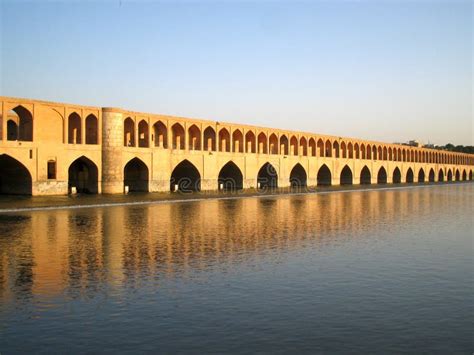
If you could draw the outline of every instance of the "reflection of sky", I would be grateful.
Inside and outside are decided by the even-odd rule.
[[[330,3],[229,3],[207,2],[191,4],[130,2],[47,3],[37,4],[8,1],[1,4],[2,37],[1,94],[103,106],[117,106],[135,110],[197,117],[389,141],[404,141],[415,138],[436,143],[472,144],[472,2],[400,2]]]

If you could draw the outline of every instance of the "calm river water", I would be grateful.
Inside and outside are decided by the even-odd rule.
[[[150,352],[219,353],[412,352],[473,353],[474,309],[473,216],[474,184],[464,183],[404,189],[342,192],[288,196],[195,201],[150,205],[26,212],[0,215],[0,353],[137,353]]]

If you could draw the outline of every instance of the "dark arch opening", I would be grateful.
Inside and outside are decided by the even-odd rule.
[[[413,183],[414,181],[414,174],[412,169],[410,167],[407,172],[406,179],[406,183]]]
[[[434,182],[435,180],[435,173],[433,169],[430,169],[429,176],[429,182]]]
[[[363,166],[365,167],[361,170],[360,177],[360,184],[371,184],[371,174],[367,166]]]
[[[439,170],[438,178],[438,182],[443,182],[444,180],[444,174],[442,169]]]
[[[94,194],[98,193],[98,168],[92,161],[85,157],[80,157],[73,162],[70,166],[68,170],[68,192],[71,193],[72,187],[75,187],[78,193],[85,193]]]
[[[384,167],[381,167],[378,172],[377,179],[377,184],[386,184],[387,182],[387,173]]]
[[[7,123],[7,140],[12,141],[18,140],[18,127],[17,123],[12,120],[8,120]]]
[[[134,158],[125,165],[124,170],[124,186],[128,186],[128,192],[149,192],[149,173],[148,168],[144,162],[138,158]]]
[[[3,153],[0,157],[0,194],[28,195],[32,195],[32,178],[27,168],[17,160]]]
[[[453,177],[453,175],[451,171],[452,170],[448,170],[447,179],[447,181],[452,181]]]
[[[456,170],[455,176],[455,180],[458,181],[460,181],[460,174],[459,170]]]
[[[243,176],[241,171],[235,163],[230,161],[220,170],[218,178],[218,186],[220,190],[232,191],[233,190],[239,190],[243,188]]]
[[[258,173],[257,179],[258,187],[261,188],[274,188],[278,187],[278,175],[275,168],[269,163],[265,163],[260,169]]]
[[[340,184],[343,185],[352,185],[353,183],[353,175],[351,169],[346,165],[345,165],[341,172],[340,179]]]
[[[423,169],[422,168],[419,170],[418,177],[418,183],[424,183],[425,181],[425,174]]]
[[[465,181],[467,180],[467,174],[465,170],[464,169],[462,176],[462,180]]]
[[[473,173],[471,170],[469,173],[469,180],[473,180]]]
[[[195,191],[200,191],[201,187],[201,178],[200,174],[198,170],[192,163],[187,160],[184,160],[177,165],[173,171],[170,180],[170,191],[190,192]]]
[[[399,168],[397,167],[396,167],[393,172],[392,182],[395,184],[401,183],[401,173]]]
[[[291,187],[306,187],[307,185],[307,175],[305,170],[301,164],[297,163],[293,168],[290,174],[290,183]]]
[[[325,164],[320,167],[320,168],[317,175],[317,186],[330,186],[332,182],[332,177],[331,172],[328,167]]]

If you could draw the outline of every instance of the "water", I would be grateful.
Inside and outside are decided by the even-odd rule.
[[[473,211],[474,183],[408,189],[338,192],[322,194],[196,201],[129,206],[20,212],[0,215],[0,353],[141,353],[146,352],[227,353],[395,352],[472,353],[474,324]]]

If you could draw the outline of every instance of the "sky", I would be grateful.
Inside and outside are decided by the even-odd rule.
[[[77,1],[71,2],[37,1],[33,2],[0,0],[0,95],[105,107],[120,107],[129,110],[199,118],[391,142],[404,142],[415,138],[424,143],[473,145],[473,5],[471,1],[229,1]]]

